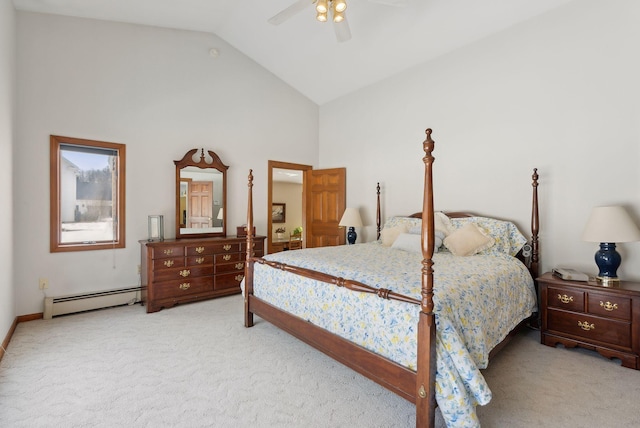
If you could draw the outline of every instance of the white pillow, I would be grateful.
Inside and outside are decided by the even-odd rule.
[[[405,224],[401,224],[396,226],[388,228],[383,229],[381,233],[381,239],[382,245],[387,246],[391,246],[395,241],[398,236],[403,233],[407,232],[408,226]]]
[[[449,235],[452,229],[451,221],[448,216],[447,216],[442,212],[434,212],[434,226],[436,231],[440,231],[444,232],[445,236]]]
[[[406,233],[402,233],[397,236],[391,247],[409,252],[418,253],[422,253],[421,235]]]
[[[395,248],[409,252],[422,253],[422,248],[421,235],[414,234],[408,233],[401,233],[396,239],[392,245],[392,248]],[[442,234],[442,232],[436,232],[436,235],[434,245],[434,253],[438,252],[438,248],[442,245],[442,237],[437,236],[438,234]]]
[[[435,212],[434,219],[434,228],[436,231],[440,231],[446,236],[452,231],[453,227],[450,220],[444,213],[440,212]],[[422,225],[420,220],[420,224],[414,225],[409,228],[409,233],[417,234],[421,234]]]
[[[494,245],[495,240],[487,235],[473,223],[467,223],[462,228],[458,229],[447,236],[443,242],[447,249],[453,254],[457,256],[468,256],[473,255]]]

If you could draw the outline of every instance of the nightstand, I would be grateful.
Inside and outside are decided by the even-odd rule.
[[[604,357],[620,359],[624,367],[640,369],[640,282],[622,281],[614,287],[605,287],[593,281],[583,282],[562,280],[548,272],[537,279],[540,293],[541,333],[541,343],[553,347],[559,343],[570,349],[577,346],[597,351]]]

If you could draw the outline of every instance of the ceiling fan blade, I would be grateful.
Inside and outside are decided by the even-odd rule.
[[[314,0],[299,0],[294,3],[277,14],[267,20],[271,25],[279,25],[292,17],[306,8],[311,4],[313,4]]]
[[[345,16],[344,20],[338,23],[333,24],[337,40],[339,43],[345,42],[351,39],[351,33],[346,16]]]

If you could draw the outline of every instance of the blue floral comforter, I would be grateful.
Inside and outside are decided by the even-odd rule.
[[[491,392],[479,370],[487,367],[489,351],[505,338],[507,333],[536,310],[536,301],[532,278],[525,267],[515,258],[505,254],[479,255],[460,258],[442,250],[434,255],[434,297],[437,329],[436,346],[437,358],[436,399],[448,427],[479,427],[475,406],[487,404],[491,398]],[[322,283],[256,263],[254,277],[254,296],[411,369],[416,370],[418,306],[379,298],[374,295],[351,291],[334,285]],[[422,255],[372,243],[282,252],[270,255],[265,258],[358,281],[372,286],[385,288],[420,300]]]

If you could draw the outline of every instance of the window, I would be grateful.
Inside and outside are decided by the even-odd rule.
[[[95,250],[125,247],[125,145],[121,144],[57,136],[51,135],[50,143],[50,252]]]

